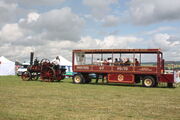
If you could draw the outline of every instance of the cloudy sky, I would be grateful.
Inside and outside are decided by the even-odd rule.
[[[61,55],[70,60],[71,60],[71,54],[73,49],[82,49],[105,48],[161,48],[164,52],[166,60],[180,60],[180,0],[0,0],[0,56],[4,56],[14,61],[16,60],[23,61],[28,59],[30,51],[35,51],[35,56],[42,58],[54,58],[58,55]]]

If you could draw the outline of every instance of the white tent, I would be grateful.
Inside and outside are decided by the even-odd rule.
[[[57,56],[60,58],[60,66],[64,66],[66,69],[66,75],[72,75],[73,74],[72,67],[72,62],[68,61],[68,60],[61,56]],[[53,61],[56,59],[52,60]]]
[[[0,75],[15,75],[15,62],[13,62],[9,60],[3,56],[1,56],[0,59]]]
[[[63,66],[72,66],[72,62],[68,61],[68,60],[61,56],[57,56],[60,58],[60,65]]]

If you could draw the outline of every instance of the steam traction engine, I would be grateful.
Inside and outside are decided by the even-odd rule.
[[[34,64],[32,64],[33,56],[32,52],[31,55],[31,60],[30,64],[32,65],[28,66],[27,71],[23,73],[21,77],[22,79],[22,80],[26,81],[33,80],[38,80],[39,76],[41,81],[51,82],[55,82],[55,81],[59,82],[61,80],[65,78],[65,73],[66,69],[57,67],[47,59],[42,59],[40,63],[38,62],[34,62]]]

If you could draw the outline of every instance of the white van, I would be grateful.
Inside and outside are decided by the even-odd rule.
[[[27,71],[27,67],[31,64],[29,63],[22,63],[22,66],[18,68],[17,73],[18,76],[21,76],[23,72]]]

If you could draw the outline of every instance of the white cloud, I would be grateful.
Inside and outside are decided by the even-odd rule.
[[[72,12],[70,8],[66,7],[66,8],[59,9],[55,9],[42,14],[34,13],[30,13],[27,18],[23,20],[21,19],[19,23],[21,28],[27,29],[32,31],[33,36],[37,34],[38,35],[40,35],[41,33],[42,38],[52,40],[72,40],[72,41],[80,39],[80,34],[83,28],[84,22],[84,20],[77,15]]]
[[[132,36],[117,36],[112,35],[104,37],[104,39],[103,40],[97,39],[95,39],[89,36],[85,37],[82,37],[80,41],[78,42],[77,47],[82,48],[90,48],[90,49],[94,48],[98,49],[105,48],[103,49],[118,48],[116,49],[120,48],[118,49],[123,48],[131,48],[133,43],[135,43],[142,40],[143,39]]]
[[[30,23],[34,21],[37,21],[40,15],[38,13],[32,12],[34,13],[29,13],[28,15],[27,22]]]
[[[44,6],[42,7],[57,5],[55,4],[60,4],[64,2],[66,0],[3,0],[6,1],[8,3],[17,3],[22,6],[26,7],[30,7],[28,8],[33,7]]]
[[[7,24],[4,26],[3,27],[0,32],[0,39],[2,43],[2,41],[7,42],[12,42],[17,40],[21,38],[22,36],[23,38],[23,30],[19,28],[18,24]]]
[[[177,29],[175,27],[167,26],[163,26],[165,27],[160,27],[156,29],[149,31],[143,33],[146,35],[151,35],[162,32],[167,31],[173,31]]]
[[[99,43],[102,49],[103,48],[120,48],[118,49],[123,48],[129,48],[133,47],[131,46],[132,44],[137,42],[140,41],[141,41],[141,39],[133,36],[114,36],[113,35],[105,37],[103,41],[100,43]]]
[[[1,20],[0,18],[0,24],[3,24],[8,22],[12,22],[15,20],[11,18],[15,18],[16,17],[15,12],[16,10],[17,12],[17,4],[11,3],[13,4],[8,4],[3,1],[0,1],[0,16]]]
[[[171,39],[170,38],[170,35],[166,34],[156,34],[151,42],[152,47],[164,49],[162,50],[166,50],[169,49],[171,42],[167,40]]]
[[[83,0],[83,4],[91,8],[91,12],[94,17],[98,19],[101,19],[108,14],[109,11],[111,10],[110,5],[114,4],[118,2],[117,0]]]
[[[104,18],[106,19],[103,19],[103,26],[106,27],[110,27],[117,26],[119,22],[119,17],[113,15],[109,15]]]
[[[19,19],[19,22],[10,24],[5,24],[0,30],[0,39],[1,43],[0,48],[1,49],[0,54],[6,56],[10,58],[22,60],[23,59],[29,58],[29,52],[33,49],[35,49],[36,55],[41,57],[41,58],[45,57],[50,58],[54,57],[62,53],[62,55],[66,57],[67,56],[69,57],[71,53],[71,49],[75,47],[77,42],[74,41],[80,41],[82,29],[83,31],[84,20],[76,14],[72,12],[70,8],[66,7],[67,8],[58,9],[54,9],[44,13],[40,13],[32,12],[28,14],[26,18],[23,18]]]
[[[159,33],[157,34],[155,34],[150,42],[151,42],[150,45],[151,47],[156,48],[160,48],[165,51],[174,50],[176,50],[177,47],[179,47],[180,43],[179,39],[170,35],[165,33],[166,34]]]
[[[180,1],[178,0],[172,0],[174,1],[166,0],[132,0],[130,3],[129,9],[131,20],[134,24],[140,25],[144,25],[156,23],[165,21],[180,20]]]
[[[121,18],[116,16],[113,12],[112,5],[116,5],[119,0],[83,0],[83,4],[87,6],[91,9],[91,14],[85,16],[85,18],[90,19],[96,19],[95,24],[93,27],[88,28],[88,33],[83,32],[84,28],[85,20],[81,16],[75,13],[68,7],[63,8],[59,9],[55,9],[54,6],[57,6],[66,0],[38,0],[34,1],[30,0],[0,0],[0,40],[1,44],[0,47],[0,54],[8,57],[23,60],[29,57],[29,52],[35,49],[35,55],[41,58],[52,58],[58,55],[62,55],[68,59],[71,59],[72,55],[72,49],[99,49],[103,48],[108,49],[113,48],[137,48],[142,47],[146,48],[148,46],[155,48],[162,48],[168,52],[168,55],[177,58],[175,54],[178,54],[180,45],[180,42],[178,37],[167,34],[163,34],[158,32],[166,32],[175,29],[170,26],[160,27],[154,30],[149,31],[144,34],[148,37],[152,38],[152,40],[143,40],[136,36],[121,36],[117,35],[118,31],[113,29],[114,28],[104,30],[105,34],[102,35],[106,37],[101,38],[94,38],[88,35],[92,34],[96,31],[99,31],[98,26],[100,21],[104,27],[112,27],[116,26]],[[161,21],[178,20],[179,18],[179,2],[176,0],[170,3],[166,0],[151,1],[133,0],[130,3],[130,8],[131,18],[135,24],[145,25]],[[41,6],[46,6],[45,9],[41,10]],[[86,36],[82,37],[82,33],[88,34]],[[174,7],[169,7],[167,4],[169,4]],[[89,22],[87,26],[93,24]],[[113,30],[116,35],[113,35]]]

